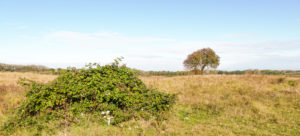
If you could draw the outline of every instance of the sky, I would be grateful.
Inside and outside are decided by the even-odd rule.
[[[190,53],[203,48],[212,48],[220,57],[220,66],[216,69],[225,70],[240,70],[251,69],[300,70],[300,0],[294,0],[108,0],[50,0],[46,1],[36,0],[0,0],[0,63],[17,64],[30,64],[43,65],[54,68],[81,67],[90,62],[96,62],[103,65],[111,62],[122,55],[127,66],[143,70],[167,70],[171,71],[184,70],[183,62]]]

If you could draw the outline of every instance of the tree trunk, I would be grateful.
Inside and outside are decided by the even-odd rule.
[[[205,70],[206,65],[205,65],[201,67],[200,74],[202,75],[204,72],[204,68]]]
[[[199,72],[200,71],[196,68],[195,67],[192,71],[196,76]]]

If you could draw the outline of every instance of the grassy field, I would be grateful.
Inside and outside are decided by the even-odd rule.
[[[172,110],[165,118],[167,119],[160,122],[152,120],[145,121],[143,120],[134,120],[122,123],[117,126],[109,126],[89,119],[83,121],[78,124],[74,124],[67,127],[62,127],[54,126],[55,122],[49,124],[49,130],[56,131],[55,135],[61,135],[78,136],[85,135],[89,136],[98,135],[177,135],[300,135],[300,77],[269,76],[261,75],[242,75],[238,76],[232,75],[211,75],[207,76],[187,76],[165,77],[140,77],[145,83],[149,87],[155,88],[160,91],[178,95],[178,99],[175,106]],[[0,74],[0,125],[2,125],[15,110],[25,98],[25,90],[16,84],[19,78],[24,77],[44,83],[52,80],[57,76],[28,73],[21,73],[5,72]],[[33,135],[36,130],[25,127],[16,131],[13,135]],[[49,135],[48,131],[44,130],[42,135]]]

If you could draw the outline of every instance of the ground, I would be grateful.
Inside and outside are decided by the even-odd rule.
[[[206,75],[202,76],[187,76],[165,77],[140,77],[145,83],[149,87],[155,88],[160,91],[178,95],[177,103],[161,122],[150,120],[134,120],[120,124],[117,126],[113,126],[100,123],[88,119],[77,124],[74,124],[65,128],[56,128],[57,126],[49,124],[49,127],[56,131],[55,135],[91,135],[167,135],[296,135],[300,135],[300,77],[275,76],[257,75]],[[15,110],[25,98],[26,90],[17,85],[18,79],[24,77],[41,82],[47,83],[57,77],[53,75],[45,75],[33,73],[1,72],[0,75],[0,125],[2,125]],[[16,130],[15,135],[33,135],[33,131],[25,128]],[[46,131],[43,131],[42,135],[50,134]]]

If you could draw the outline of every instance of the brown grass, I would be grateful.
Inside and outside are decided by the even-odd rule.
[[[25,93],[25,89],[18,85],[17,82],[20,78],[25,78],[33,80],[44,83],[48,82],[57,77],[53,75],[45,75],[33,73],[10,72],[0,72],[0,123],[6,118],[5,114],[11,114],[12,110],[14,110],[24,99]]]
[[[0,84],[10,84],[17,85],[17,81],[21,78],[25,78],[24,77],[32,80],[36,80],[35,81],[44,83],[52,80],[56,78],[58,76],[54,75],[46,75],[34,73],[28,72],[20,73],[22,72],[0,72]]]
[[[300,102],[299,85],[295,86],[289,86],[287,82],[291,80],[295,81],[299,84],[299,78],[278,76],[252,75],[210,75],[206,76],[188,76],[166,77],[141,77],[144,82],[150,87],[156,88],[161,91],[165,92],[178,94],[178,101],[175,110],[178,114],[174,116],[165,124],[167,129],[163,131],[169,134],[175,133],[181,135],[189,134],[194,135],[200,134],[205,135],[253,135],[289,135],[299,133],[300,126]]]
[[[300,78],[296,77],[273,76],[257,75],[209,75],[207,76],[188,76],[166,77],[140,77],[145,83],[149,87],[155,88],[160,91],[179,95],[177,103],[169,114],[166,115],[167,119],[160,122],[152,120],[147,121],[143,120],[125,122],[117,126],[109,126],[86,120],[82,121],[79,125],[72,125],[64,130],[56,130],[58,135],[75,135],[79,136],[84,135],[177,135],[272,135],[300,135]],[[12,73],[6,72],[0,74],[0,123],[4,121],[10,112],[11,109],[15,109],[24,99],[25,91],[15,84],[19,77],[25,77],[42,82],[46,82],[55,78],[55,76],[29,73]],[[34,133],[28,129],[17,130],[14,135],[31,135]],[[288,82],[293,80],[298,84],[291,86]],[[48,135],[47,130],[42,135]],[[49,123],[49,127],[56,128]]]

